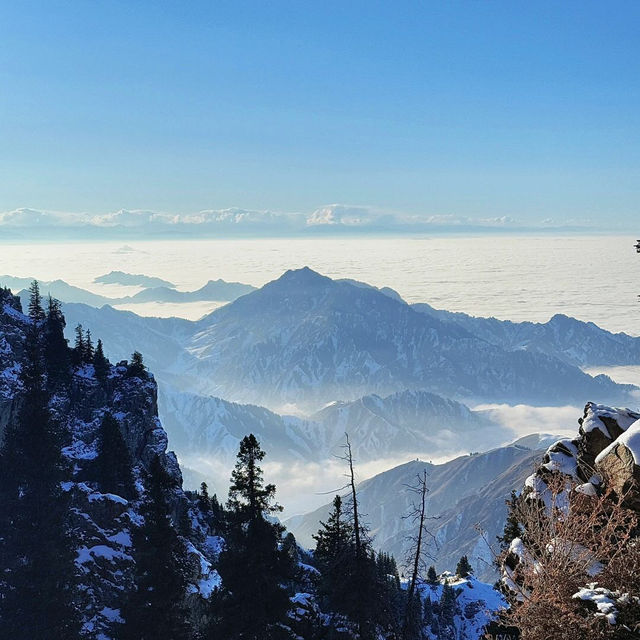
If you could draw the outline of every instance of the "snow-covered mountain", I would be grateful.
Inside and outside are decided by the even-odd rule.
[[[231,401],[262,405],[282,413],[316,411],[334,400],[351,401],[370,394],[387,395],[406,390],[423,390],[464,401],[544,404],[582,403],[594,395],[612,403],[626,400],[631,387],[614,383],[604,376],[590,377],[550,350],[551,354],[519,348],[514,341],[497,344],[446,318],[418,311],[391,294],[350,281],[335,281],[306,268],[287,272],[278,279],[195,322],[175,319],[141,318],[105,307],[97,310],[72,304],[64,305],[70,328],[77,322],[108,338],[110,354],[114,360],[128,356],[136,343],[160,379],[183,391],[221,397]],[[608,342],[616,343],[616,336],[592,327]],[[586,354],[590,343],[599,354],[605,348],[593,342],[582,345]],[[627,362],[635,357],[619,355],[618,361]],[[596,355],[580,359],[594,362],[600,358]]]
[[[349,433],[355,456],[361,462],[393,456],[404,456],[408,458],[429,453],[433,457],[458,453],[462,448],[468,450],[483,449],[509,439],[509,430],[494,423],[482,413],[472,411],[464,404],[424,391],[401,391],[388,396],[368,395],[351,402],[334,402],[311,416],[310,420],[320,424],[325,438],[330,444],[331,453],[339,453],[339,448],[344,442],[344,434]]]
[[[359,462],[402,457],[409,459],[419,453],[429,452],[433,457],[457,454],[462,449],[484,448],[505,441],[509,436],[508,430],[492,422],[481,413],[472,411],[462,404],[422,391],[405,391],[386,397],[366,396],[350,403],[335,403],[306,419],[290,416],[281,416],[262,407],[229,402],[222,399],[178,391],[164,384],[159,395],[159,410],[173,446],[181,457],[194,465],[197,459],[213,462],[224,469],[225,479],[242,437],[252,431],[259,439],[271,459],[281,462],[323,462],[341,453],[346,432],[350,434],[354,452]]]
[[[459,457],[443,464],[436,465],[417,460],[396,467],[362,482],[359,486],[359,504],[374,537],[374,546],[389,552],[402,561],[406,555],[407,537],[411,532],[411,521],[403,518],[409,511],[414,496],[408,489],[426,468],[429,488],[427,512],[432,519],[428,525],[436,540],[430,550],[434,557],[434,565],[441,570],[453,568],[462,555],[467,555],[479,578],[492,580],[497,573],[491,565],[491,553],[475,526],[479,524],[488,542],[493,543],[504,526],[506,511],[505,500],[509,497],[511,490],[519,488],[551,441],[556,440],[554,436],[529,436],[511,444],[482,453]],[[325,522],[331,505],[326,505],[310,513],[290,518],[285,523],[302,544],[313,545],[312,535],[318,530],[320,520]]]
[[[508,351],[475,336],[464,329],[413,309],[408,305],[378,291],[335,281],[305,268],[287,272],[278,279],[218,310],[196,323],[197,329],[186,349],[199,360],[195,369],[189,372],[196,388],[236,401],[260,403],[270,407],[292,405],[307,409],[338,399],[351,400],[370,393],[387,394],[406,389],[424,389],[450,397],[503,401],[551,404],[584,398],[594,393],[600,396],[625,395],[629,389],[618,386],[605,377],[593,378],[555,358],[524,350]]]
[[[547,354],[574,366],[621,365],[632,365],[640,363],[640,338],[621,333],[612,333],[600,328],[592,322],[585,322],[557,313],[547,323],[515,322],[473,316],[436,309],[425,303],[411,305],[416,310],[466,330],[470,333],[506,350],[524,350]]]

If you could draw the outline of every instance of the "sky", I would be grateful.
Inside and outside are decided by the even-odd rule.
[[[0,15],[0,231],[41,226],[43,214],[51,224],[117,225],[122,218],[189,226],[202,210],[215,219],[253,216],[255,233],[266,233],[254,219],[268,216],[271,228],[334,226],[423,230],[433,224],[473,229],[479,227],[633,229],[640,212],[640,3],[634,2],[393,1],[151,2],[63,2],[4,2]]]

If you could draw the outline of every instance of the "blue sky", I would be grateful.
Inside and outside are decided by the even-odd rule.
[[[152,2],[4,2],[0,20],[0,213],[20,208],[99,214],[125,209],[183,213],[232,207],[309,214],[330,202],[404,216],[449,216],[466,221],[507,216],[526,226],[547,222],[632,228],[640,212],[640,2],[356,2]]]

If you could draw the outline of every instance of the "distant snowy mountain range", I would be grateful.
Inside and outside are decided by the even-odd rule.
[[[580,405],[593,396],[610,403],[627,402],[633,387],[615,384],[607,376],[589,377],[574,364],[640,364],[640,338],[606,332],[594,325],[557,315],[547,324],[513,323],[437,311],[426,305],[406,305],[393,290],[381,290],[351,281],[334,281],[308,269],[286,272],[282,277],[195,322],[177,318],[146,318],[106,306],[99,309],[72,303],[64,304],[69,338],[78,322],[103,340],[113,361],[125,358],[138,348],[160,383],[160,414],[178,451],[228,457],[247,430],[259,433],[273,457],[306,460],[329,456],[349,430],[361,461],[396,453],[408,458],[430,452],[433,457],[449,452],[482,450],[508,440],[505,430],[464,406],[461,401]],[[570,330],[574,343],[563,335]]]
[[[126,357],[134,343],[142,349],[159,379],[185,391],[222,397],[231,401],[263,405],[277,411],[311,413],[336,400],[352,401],[369,394],[387,395],[406,390],[425,390],[461,401],[542,404],[581,404],[589,397],[600,397],[611,403],[625,402],[633,387],[616,384],[604,376],[590,377],[567,360],[578,358],[561,338],[541,340],[540,334],[553,337],[558,318],[545,325],[507,323],[510,333],[499,323],[465,316],[459,321],[418,310],[383,291],[345,281],[334,281],[307,268],[289,272],[258,290],[241,297],[196,322],[142,318],[107,308],[98,310],[66,305],[70,327],[78,320],[98,335],[109,335],[113,357]],[[611,334],[591,324],[567,320],[582,337],[579,360],[583,364],[629,364],[639,349],[640,339]],[[507,333],[520,339],[500,338]]]
[[[74,302],[96,307],[107,305],[126,305],[156,302],[185,303],[207,301],[231,301],[254,290],[254,286],[233,282],[227,282],[221,279],[211,280],[199,289],[192,291],[178,291],[173,284],[163,280],[142,275],[133,275],[120,272],[113,272],[94,280],[99,283],[144,286],[143,290],[133,295],[116,298],[102,295],[69,284],[62,280],[44,281],[39,283],[45,296],[49,294],[63,302]],[[25,306],[28,301],[28,293],[26,289],[34,278],[0,276],[0,286],[6,286],[19,292]]]
[[[487,444],[509,440],[510,431],[490,421],[483,413],[471,411],[464,405],[424,391],[404,391],[385,397],[370,395],[348,403],[335,403],[308,418],[280,415],[259,406],[238,404],[214,397],[208,397],[175,390],[167,385],[159,395],[159,407],[163,422],[171,435],[172,446],[187,456],[213,457],[231,467],[239,441],[248,432],[253,432],[268,452],[270,460],[286,461],[321,462],[341,453],[345,432],[349,432],[358,461],[364,463],[389,457],[410,459],[418,453],[436,455],[456,454],[463,448],[470,450],[485,448]]]

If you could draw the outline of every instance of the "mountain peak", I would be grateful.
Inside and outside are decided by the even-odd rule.
[[[332,279],[315,271],[307,266],[301,268],[288,270],[276,280],[277,282],[298,283],[308,285],[320,283],[325,283],[330,281]]]

